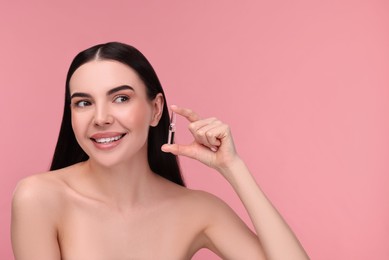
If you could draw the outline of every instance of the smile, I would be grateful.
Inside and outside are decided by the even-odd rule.
[[[120,140],[123,136],[124,138],[125,134],[123,134],[116,136],[112,137],[98,138],[90,138],[95,142],[101,144],[107,144]]]

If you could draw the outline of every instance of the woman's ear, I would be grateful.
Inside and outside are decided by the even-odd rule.
[[[153,112],[151,120],[150,125],[154,127],[157,126],[162,115],[164,104],[164,99],[162,93],[158,93],[152,102],[153,110]]]

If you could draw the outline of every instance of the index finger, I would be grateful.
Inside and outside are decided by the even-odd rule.
[[[189,122],[193,122],[197,121],[201,119],[199,115],[190,109],[186,108],[182,108],[175,105],[172,105],[170,106],[171,110],[180,115],[186,118]]]

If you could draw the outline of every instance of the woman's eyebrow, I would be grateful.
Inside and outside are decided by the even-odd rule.
[[[134,91],[134,88],[128,85],[123,85],[119,86],[109,90],[107,93],[107,95],[111,95],[119,91],[124,90],[130,90]]]
[[[71,95],[71,99],[75,98],[76,97],[91,98],[91,95],[86,93],[78,92],[76,92]]]
[[[107,92],[107,96],[111,95],[122,90],[130,90],[134,91],[134,88],[128,85],[122,85],[111,89],[108,91]],[[92,96],[90,94],[81,92],[76,92],[71,95],[71,99],[76,97],[91,98]]]

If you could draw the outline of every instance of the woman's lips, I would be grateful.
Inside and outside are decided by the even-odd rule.
[[[120,143],[122,139],[126,134],[127,133],[99,133],[92,135],[90,138],[95,146],[97,148],[103,150],[107,150],[111,149],[115,147]]]

